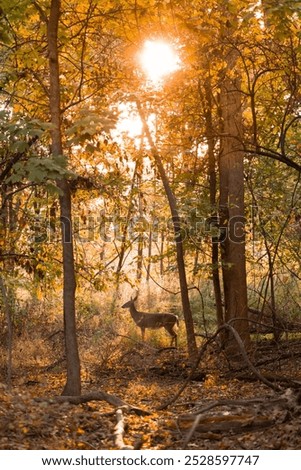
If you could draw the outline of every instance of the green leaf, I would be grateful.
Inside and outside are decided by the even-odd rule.
[[[47,182],[46,185],[46,190],[48,191],[49,195],[55,195],[53,196],[61,195],[62,193],[61,189],[58,186],[51,182]]]
[[[28,150],[28,143],[25,141],[20,140],[13,143],[11,147],[11,151],[14,153],[23,153]]]
[[[45,178],[45,171],[44,173],[43,169],[39,168],[33,166],[30,170],[28,175],[28,179],[33,182],[37,183],[41,183]]]

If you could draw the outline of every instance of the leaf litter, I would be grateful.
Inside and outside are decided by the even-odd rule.
[[[97,363],[92,367],[87,380],[83,384],[83,394],[103,390],[141,409],[149,410],[149,414],[139,415],[133,410],[120,408],[119,419],[124,448],[145,449],[218,449],[222,450],[257,449],[301,449],[301,402],[300,387],[283,387],[279,394],[245,372],[245,376],[228,370],[224,364],[211,354],[205,357],[195,378],[189,382],[180,397],[164,410],[159,409],[163,402],[175,395],[189,374],[191,368],[182,352],[166,351],[154,358],[152,352],[140,351],[140,355],[127,355],[123,361],[98,368]],[[63,368],[55,373],[41,367],[24,376],[15,376],[12,391],[8,391],[4,383],[0,384],[0,449],[74,449],[99,450],[120,448],[116,443],[116,407],[103,400],[94,400],[74,405],[68,402],[57,401],[56,397],[61,393],[64,376]],[[301,378],[295,359],[289,358],[282,363],[282,379],[293,377],[296,385]],[[273,362],[260,373],[275,374],[279,377],[279,369]]]

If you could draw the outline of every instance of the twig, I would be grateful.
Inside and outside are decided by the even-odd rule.
[[[192,437],[196,430],[198,426],[202,416],[201,413],[196,416],[192,426],[187,434],[183,443],[182,449],[185,450]]]
[[[143,259],[143,264],[145,269],[148,273],[148,274],[150,278],[159,288],[168,293],[172,295],[177,295],[181,292],[180,291],[176,292],[170,290],[161,285],[159,282],[154,279],[154,278],[147,270],[147,267],[144,260]]]

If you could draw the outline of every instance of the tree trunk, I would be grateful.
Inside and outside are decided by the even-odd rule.
[[[240,80],[239,76],[233,77],[233,72],[237,59],[236,51],[232,49],[227,55],[227,70],[222,84],[220,98],[221,104],[222,126],[221,148],[219,164],[220,178],[220,214],[221,248],[223,280],[225,301],[225,321],[230,323],[238,332],[246,348],[249,346],[250,339],[248,323],[247,287],[246,278],[245,250],[244,187],[243,159],[244,155],[241,142],[242,134],[242,124]],[[226,345],[230,356],[240,355],[237,344],[230,332],[229,332]]]
[[[60,192],[60,208],[62,239],[64,284],[63,290],[65,343],[67,367],[67,380],[63,391],[63,395],[80,395],[81,391],[80,364],[78,349],[76,329],[75,298],[76,284],[75,277],[73,244],[72,219],[71,196],[69,185],[67,180],[64,178],[56,182]],[[61,128],[60,93],[59,70],[58,41],[58,28],[60,12],[60,0],[52,0],[51,2],[49,19],[47,25],[47,33],[49,58],[50,86],[49,100],[51,120],[53,127],[51,136],[52,140],[51,150],[53,155],[63,155]]]
[[[135,187],[135,182],[137,174],[138,163],[136,163],[133,174],[132,179],[129,198],[129,203],[125,220],[125,222],[122,226],[121,241],[121,245],[119,254],[119,258],[118,265],[116,269],[117,278],[119,278],[122,269],[127,248],[128,234],[129,227],[134,206],[133,199]]]
[[[160,248],[159,252],[160,258],[160,275],[162,279],[164,275],[164,253],[165,235],[164,230],[161,230]]]
[[[205,113],[206,127],[206,134],[208,146],[208,170],[210,193],[211,219],[211,226],[214,231],[218,229],[216,194],[217,188],[216,165],[216,161],[214,147],[214,135],[212,117],[212,107],[211,86],[210,77],[208,77],[205,82],[206,109]],[[224,322],[224,316],[219,271],[219,253],[218,236],[213,233],[211,240],[211,264],[213,285],[215,297],[217,322],[219,328]]]
[[[144,131],[150,145],[151,151],[160,175],[170,207],[174,231],[174,238],[176,247],[177,263],[182,303],[183,312],[186,329],[187,345],[189,357],[192,358],[196,355],[197,351],[193,320],[190,304],[187,282],[184,258],[183,235],[181,222],[177,206],[177,202],[169,183],[162,161],[155,145],[148,127],[146,119],[140,103],[137,99],[137,108],[144,127]]]
[[[10,281],[10,279],[14,279],[15,265],[15,261],[13,256],[3,257],[1,265],[0,284],[1,305],[5,316],[7,332],[7,386],[10,391],[12,384],[13,345],[13,317],[15,301],[15,294],[13,286]],[[0,221],[0,226],[2,243],[6,248],[6,253],[15,253],[15,237],[13,236],[15,228],[15,215],[13,210],[12,195],[9,195],[10,190],[6,184],[2,182],[0,190],[1,198]]]
[[[0,274],[0,290],[2,298],[2,304],[5,315],[6,322],[7,328],[7,382],[8,390],[11,390],[12,380],[12,367],[13,345],[13,330],[12,307],[12,302],[14,298],[8,290],[5,284],[4,278]]]
[[[148,257],[146,275],[146,281],[148,282],[150,278],[151,274],[151,265],[152,247],[152,242],[153,236],[152,231],[152,227],[150,227],[148,238]]]
[[[138,199],[139,222],[138,225],[138,237],[137,258],[137,280],[140,281],[142,277],[143,260],[144,244],[144,218],[143,201],[143,197],[141,187],[141,177],[143,170],[143,163],[142,148],[141,149],[141,157],[140,155],[141,160],[138,165],[137,161],[137,173],[136,177],[137,181]],[[142,147],[142,143],[141,146]]]

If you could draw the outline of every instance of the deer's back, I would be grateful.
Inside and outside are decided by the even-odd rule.
[[[177,316],[173,314],[167,313],[145,313],[139,312],[141,316],[138,321],[139,326],[155,329],[159,328],[165,325],[174,325],[178,320]]]

